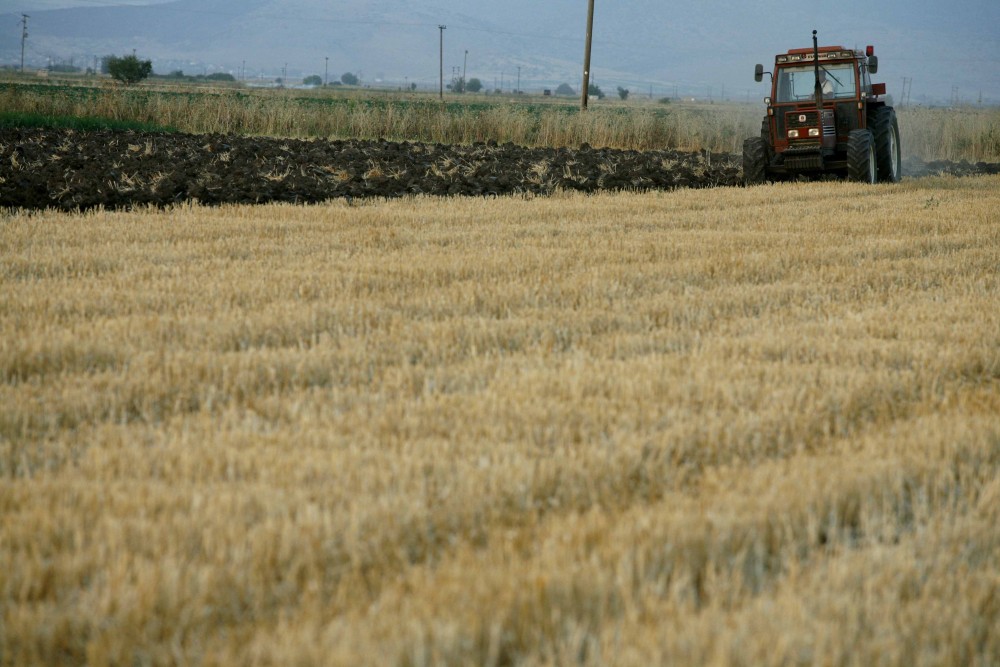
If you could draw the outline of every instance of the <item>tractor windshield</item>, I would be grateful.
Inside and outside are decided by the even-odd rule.
[[[779,69],[777,79],[776,102],[781,103],[805,101],[813,99],[815,87],[815,70],[813,65],[785,67]],[[855,70],[853,63],[839,63],[820,66],[820,78],[825,99],[854,97],[856,93]]]

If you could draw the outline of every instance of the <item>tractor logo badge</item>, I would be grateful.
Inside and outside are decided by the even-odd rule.
[[[800,116],[799,114],[798,121],[801,123],[807,122],[806,121],[807,118],[805,114],[801,114]]]

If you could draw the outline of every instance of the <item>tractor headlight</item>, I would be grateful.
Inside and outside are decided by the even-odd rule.
[[[812,137],[819,137],[820,135],[820,130],[817,128],[810,128],[808,132],[809,136]]]
[[[799,130],[795,129],[790,129],[787,134],[789,139],[795,139],[799,137]]]

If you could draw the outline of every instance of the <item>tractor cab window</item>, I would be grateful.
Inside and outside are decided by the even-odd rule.
[[[815,88],[815,69],[813,65],[780,68],[777,79],[776,102],[781,103],[807,101],[813,99]],[[825,99],[846,98],[854,97],[856,93],[855,69],[852,63],[820,65],[820,77]]]

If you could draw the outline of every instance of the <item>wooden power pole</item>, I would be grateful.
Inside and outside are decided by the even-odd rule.
[[[442,102],[443,100],[443,92],[444,88],[443,83],[443,32],[447,27],[444,25],[439,25],[440,42],[439,45],[439,66],[440,70],[439,75],[439,97]]]
[[[27,22],[30,17],[26,14],[22,14],[22,25],[23,23],[21,46],[21,53],[20,70],[23,74],[24,70],[24,64],[25,46],[26,40],[28,36],[27,27]]]
[[[582,90],[581,95],[581,110],[587,110],[588,102],[591,56],[591,48],[593,28],[594,0],[589,0],[584,62]]]

